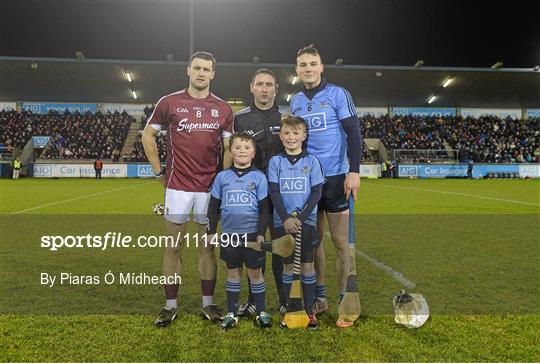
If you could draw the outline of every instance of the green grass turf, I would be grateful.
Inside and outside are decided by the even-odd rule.
[[[327,281],[331,312],[321,318],[321,328],[317,332],[280,330],[277,326],[264,333],[243,319],[237,329],[226,333],[198,317],[200,301],[195,247],[186,248],[180,298],[180,317],[167,329],[156,329],[150,324],[163,303],[162,288],[156,285],[55,285],[52,289],[39,284],[40,273],[70,272],[75,275],[103,275],[109,271],[160,274],[162,250],[154,248],[64,249],[52,252],[39,247],[41,235],[81,235],[114,231],[137,236],[163,233],[163,221],[150,213],[152,204],[162,200],[163,189],[153,180],[119,180],[23,179],[18,181],[0,180],[1,241],[0,246],[0,361],[376,361],[540,361],[540,321],[537,305],[539,294],[540,181],[500,180],[363,180],[357,212],[357,249],[399,272],[417,286],[410,291],[422,293],[430,305],[432,316],[419,330],[409,330],[393,324],[391,298],[404,286],[386,272],[359,257],[357,261],[359,283],[363,312],[355,327],[346,330],[335,328],[334,323],[337,316],[334,255],[330,240],[325,242],[328,260]],[[225,304],[223,262],[218,262],[217,303]],[[272,275],[267,271],[268,286],[267,301],[272,310],[277,304]],[[274,323],[280,316],[274,311]],[[244,282],[242,296],[247,295]]]

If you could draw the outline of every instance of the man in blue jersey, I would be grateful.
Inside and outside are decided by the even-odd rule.
[[[321,165],[317,157],[302,149],[302,145],[307,136],[307,126],[301,118],[290,116],[280,121],[280,137],[285,150],[271,159],[268,168],[268,181],[271,198],[274,205],[274,224],[276,231],[276,236],[282,236],[287,233],[292,234],[298,233],[301,226],[301,282],[306,312],[309,318],[308,327],[312,329],[318,328],[318,323],[313,309],[315,285],[316,281],[314,266],[314,251],[321,243],[316,231],[317,205],[321,196],[325,180]],[[293,278],[293,268],[294,252],[291,256],[284,258],[283,284],[288,298]],[[298,216],[292,216],[293,212],[297,212]]]
[[[331,237],[337,254],[337,267],[341,300],[345,291],[349,267],[348,247],[349,209],[348,199],[351,193],[355,201],[360,184],[359,169],[362,151],[362,143],[359,122],[351,96],[348,91],[341,87],[328,83],[322,75],[324,68],[319,52],[312,44],[297,51],[296,72],[303,85],[303,90],[292,97],[290,108],[293,114],[306,120],[308,124],[308,135],[307,150],[320,159],[327,181],[323,188],[321,199],[318,206],[317,231],[322,242],[324,234],[324,214],[327,218]],[[316,300],[314,310],[320,315],[328,310],[325,288],[325,257],[322,243],[315,253],[315,267],[317,274]]]
[[[252,166],[252,161],[255,155],[255,141],[247,134],[234,134],[230,139],[229,148],[234,166],[219,173],[216,178],[212,187],[208,213],[210,241],[216,240],[216,233],[218,217],[221,213],[221,234],[218,239],[221,243],[220,258],[226,263],[227,269],[226,287],[228,312],[219,326],[225,331],[237,325],[238,319],[238,304],[242,266],[246,265],[250,281],[250,288],[256,308],[256,323],[262,328],[267,328],[271,326],[270,316],[265,312],[266,308],[265,299],[266,285],[262,269],[265,263],[265,252],[253,250],[245,247],[246,242],[251,241],[263,242],[268,223],[269,210],[268,199],[268,186],[266,177],[263,173]]]

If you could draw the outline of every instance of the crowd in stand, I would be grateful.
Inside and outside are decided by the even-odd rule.
[[[23,148],[32,135],[43,135],[38,133],[40,129],[38,124],[34,123],[32,119],[28,117],[29,114],[25,112],[21,113],[17,113],[14,111],[1,110],[0,113],[0,147],[8,149],[19,148]]]
[[[395,116],[391,118],[387,116],[376,118],[373,116],[366,116],[361,118],[364,138],[379,138],[384,144],[387,149],[445,149],[444,140],[439,136],[439,131],[441,127],[448,119],[430,117],[428,118],[420,118],[409,116]]]
[[[141,137],[142,136],[138,136],[134,143],[134,147],[130,156],[127,157],[130,162],[148,162],[143,148]],[[166,157],[166,135],[159,133],[157,140],[158,151],[161,161],[165,161]]]
[[[448,148],[458,150],[459,161],[464,162],[470,161],[486,163],[540,163],[540,118],[530,118],[524,121],[486,116],[478,118],[397,116],[391,117],[387,116],[382,117],[366,116],[361,117],[363,138],[380,138],[387,150],[400,149],[420,149],[443,150]],[[91,158],[111,158],[115,161],[120,161],[120,153],[128,131],[131,117],[125,113],[104,114],[54,113],[39,115],[28,112],[0,111],[0,148],[23,148],[31,137],[39,135],[52,137],[52,143],[42,156],[46,158],[74,159]],[[147,162],[140,136],[135,140],[131,154],[122,157],[122,161],[139,162]],[[161,161],[166,159],[166,136],[161,134],[157,141]],[[141,119],[141,130],[153,109],[147,106]],[[370,153],[364,148],[365,159],[369,159]]]
[[[470,161],[484,163],[540,163],[540,118],[530,118],[524,121],[509,118],[503,119],[492,116],[481,117],[477,119],[456,117],[429,117],[395,116],[391,118],[387,116],[376,118],[372,116],[361,117],[364,138],[380,138],[387,149],[443,149],[450,148],[458,151],[458,159],[462,162]]]
[[[477,162],[504,163],[525,163],[540,162],[540,118],[531,118],[525,121],[509,119],[501,119],[494,117],[486,116],[478,119],[468,118],[456,118],[451,125],[446,126],[444,133],[447,141],[454,149],[459,150],[459,157],[461,161],[470,160]]]
[[[0,144],[7,147],[23,148],[32,136],[49,136],[53,139],[41,157],[58,159],[109,158],[118,160],[128,131],[131,118],[127,113],[111,113],[81,114],[77,112],[73,113],[59,113],[51,112],[45,115],[35,114],[25,111],[18,113],[11,111],[1,111],[0,116]]]
[[[124,157],[125,161],[136,162],[147,162],[147,160],[142,143],[142,138],[140,134],[134,142],[133,147],[131,154]],[[158,151],[160,158],[160,160],[165,161],[166,157],[166,135],[159,132],[157,140]],[[142,131],[146,125],[146,122],[154,110],[154,106],[146,106],[143,111],[144,113],[141,119],[140,130]]]
[[[148,106],[148,105],[144,108],[143,113],[144,113],[141,119],[140,129],[142,130],[145,128],[147,119],[150,117],[153,112],[155,108],[155,106]]]

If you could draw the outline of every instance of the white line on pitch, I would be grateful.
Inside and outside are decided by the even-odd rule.
[[[421,188],[412,187],[392,186],[381,186],[383,187],[419,191],[424,191],[429,192],[446,194],[483,199],[519,204],[534,206],[539,207],[540,204],[536,203],[517,200],[503,199],[485,196],[472,194],[440,190]]]
[[[3,216],[6,216],[20,214],[39,209],[46,207],[62,204],[68,202],[89,198],[106,194],[119,191],[133,188],[145,185],[152,182],[145,182],[147,183],[142,183],[115,189],[99,192],[68,199],[58,201],[44,204],[14,212],[7,213]],[[151,181],[154,182],[156,181]]]
[[[356,251],[357,255],[388,274],[395,280],[405,286],[405,287],[410,289],[416,286],[413,282],[409,280],[402,274],[391,267],[388,266],[374,258],[363,252],[357,249]]]
[[[361,258],[367,261],[376,267],[382,270],[389,275],[395,280],[405,286],[405,287],[410,289],[416,287],[415,283],[407,279],[404,275],[393,268],[384,264],[373,257],[363,252],[356,248],[356,254]],[[331,239],[330,233],[326,231],[325,236]]]

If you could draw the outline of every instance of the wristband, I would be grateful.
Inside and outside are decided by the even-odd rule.
[[[164,175],[166,171],[166,167],[162,167],[159,173],[154,175],[157,179],[158,178]]]

